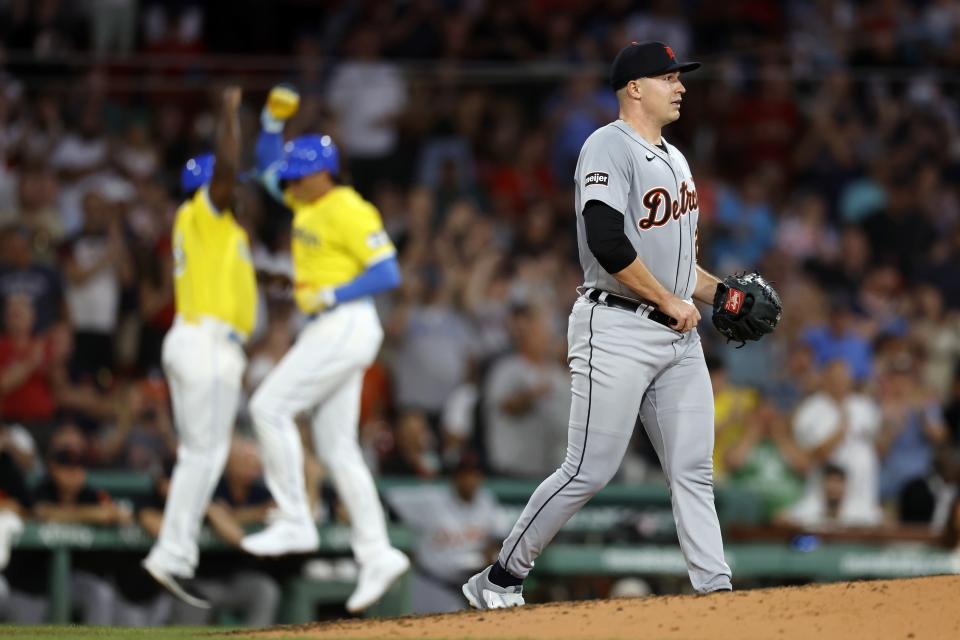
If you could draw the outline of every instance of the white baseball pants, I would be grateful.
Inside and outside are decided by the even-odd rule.
[[[246,364],[246,358],[239,339],[226,324],[209,318],[194,324],[178,319],[164,338],[162,360],[171,395],[175,424],[179,440],[176,465],[173,471],[160,534],[148,557],[150,562],[180,577],[191,578],[198,563],[197,538],[213,493],[222,473],[229,451],[233,427],[241,396],[242,375]]]
[[[371,298],[343,304],[321,314],[306,325],[292,347],[261,384],[251,400],[249,409],[261,447],[266,483],[277,504],[281,517],[297,522],[312,522],[305,490],[302,446],[293,417],[305,411],[312,411],[311,424],[317,455],[331,475],[340,498],[346,506],[351,522],[353,553],[360,564],[382,553],[389,545],[383,509],[370,471],[364,462],[358,440],[360,396],[364,371],[374,361],[383,339],[383,331]]]

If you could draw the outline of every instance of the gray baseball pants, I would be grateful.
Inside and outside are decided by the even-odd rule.
[[[572,397],[566,457],[561,466],[536,489],[500,551],[499,562],[512,575],[525,579],[536,559],[562,526],[616,474],[630,440],[638,413],[659,458],[669,486],[680,545],[694,590],[702,593],[731,588],[731,572],[724,559],[720,527],[714,503],[712,458],[714,439],[712,388],[697,331],[681,334],[647,318],[642,310],[636,313],[595,303],[580,297],[573,307],[568,326],[569,361],[572,374]]]

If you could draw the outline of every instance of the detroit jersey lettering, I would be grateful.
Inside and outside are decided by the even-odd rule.
[[[697,193],[689,167],[683,155],[664,139],[666,151],[645,141],[623,122],[618,120],[595,131],[583,145],[575,171],[577,226],[580,259],[584,272],[584,286],[597,288],[631,298],[637,296],[603,269],[588,248],[582,212],[587,201],[598,200],[624,214],[624,231],[644,264],[665,288],[683,299],[690,299],[696,284],[696,258],[695,237],[699,214]]]

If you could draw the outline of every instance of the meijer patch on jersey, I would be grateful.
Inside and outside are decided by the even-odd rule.
[[[598,185],[608,186],[609,177],[607,173],[599,172],[594,172],[586,175],[584,184],[585,186]]]

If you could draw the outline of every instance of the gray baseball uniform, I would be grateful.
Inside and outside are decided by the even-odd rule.
[[[537,488],[500,551],[499,562],[510,573],[523,579],[533,567],[534,561],[560,528],[616,474],[629,442],[638,412],[658,455],[670,488],[680,544],[694,588],[701,593],[730,588],[730,569],[724,560],[721,534],[714,503],[712,475],[712,457],[714,438],[712,389],[697,330],[680,333],[648,318],[651,307],[642,304],[635,313],[579,297],[569,318],[568,338],[573,397],[571,406],[566,457],[561,466]],[[665,142],[666,151],[645,141],[621,119],[595,131],[582,147],[576,170],[576,209],[579,253],[584,272],[584,293],[593,288],[635,299],[636,295],[604,270],[587,247],[582,210],[587,201],[598,200],[624,213],[624,230],[643,262],[664,288],[689,301],[696,286],[696,226],[699,213],[696,191],[687,162],[677,149]]]

